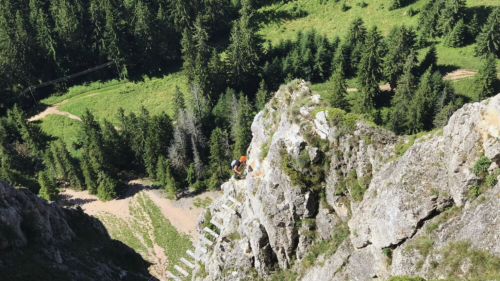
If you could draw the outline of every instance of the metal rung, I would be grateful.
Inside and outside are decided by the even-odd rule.
[[[168,270],[167,273],[168,277],[174,279],[172,280],[180,281],[182,280],[170,272]]]
[[[222,207],[227,210],[229,211],[233,214],[237,213],[236,212],[228,206],[224,204],[222,204]]]
[[[181,257],[180,261],[181,261],[185,264],[192,269],[194,269],[195,266],[191,263],[182,257]]]
[[[207,232],[216,238],[220,237],[219,236],[219,235],[210,229],[206,227],[205,226],[204,231],[205,231]]]
[[[215,221],[214,220],[213,218],[210,222],[211,223],[215,226],[221,230],[224,228],[220,225],[220,224]]]
[[[206,248],[204,247],[199,247],[198,249],[204,253],[205,254],[208,252]]]
[[[188,250],[187,249],[186,253],[193,258],[195,258],[195,255],[192,251]]]
[[[242,203],[239,202],[231,196],[228,196],[228,199],[235,204],[239,206],[242,206]]]
[[[174,268],[186,277],[190,276],[189,275],[187,272],[180,267],[176,265],[175,264]]]
[[[213,242],[209,240],[202,236],[200,236],[200,240],[204,242],[204,243],[209,245],[210,246],[214,245],[213,244]]]

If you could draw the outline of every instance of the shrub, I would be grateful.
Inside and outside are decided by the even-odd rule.
[[[415,249],[425,258],[431,251],[433,247],[434,243],[430,237],[426,236],[418,236],[417,239],[407,246],[406,249],[408,251],[414,249]]]
[[[439,251],[443,258],[440,265],[445,269],[450,281],[451,280],[463,280],[500,280],[500,258],[491,254],[486,250],[470,249],[470,242],[451,242]],[[469,270],[465,272],[465,276],[458,276],[458,274],[462,274],[463,271],[459,269],[465,260],[471,263]]]
[[[349,127],[354,127],[356,126],[356,122],[359,118],[359,116],[355,114],[351,113],[348,113],[343,116],[343,121],[344,125],[345,125]]]
[[[485,156],[481,156],[476,162],[473,167],[473,171],[478,177],[480,173],[486,171],[490,165],[491,163],[491,161]]]
[[[336,108],[331,108],[326,110],[327,112],[327,119],[330,120],[331,120],[337,123],[343,120],[343,116],[347,113],[344,110]]]
[[[496,185],[498,181],[496,177],[492,175],[487,175],[486,180],[487,183],[489,187],[492,187]]]
[[[467,198],[472,199],[478,197],[481,193],[481,192],[478,185],[471,185],[467,195]]]

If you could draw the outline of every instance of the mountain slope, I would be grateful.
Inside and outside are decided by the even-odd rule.
[[[100,221],[87,215],[79,208],[74,209],[62,208],[55,203],[48,203],[26,189],[16,189],[0,180],[0,268],[2,280],[143,280],[150,277],[147,269],[149,265],[142,257],[127,246],[120,242],[110,238],[105,228]]]
[[[201,262],[193,272],[193,280],[222,280],[263,279],[292,280],[301,275],[301,280],[386,280],[392,276],[404,275],[437,278],[480,280],[500,278],[500,255],[496,235],[500,227],[495,219],[500,213],[498,174],[500,118],[500,95],[480,103],[468,104],[454,114],[445,128],[419,137],[396,137],[393,133],[369,125],[358,116],[330,108],[323,108],[319,97],[311,95],[307,84],[295,82],[281,88],[265,109],[257,115],[252,126],[253,138],[248,154],[253,171],[243,180],[224,183],[224,196],[214,201],[207,211],[223,228],[212,246],[206,246],[208,253],[201,256]],[[200,233],[204,233],[204,225],[216,229],[203,213],[199,219]],[[241,206],[231,203],[228,195],[242,202]],[[235,215],[227,210],[227,206],[235,210]]]

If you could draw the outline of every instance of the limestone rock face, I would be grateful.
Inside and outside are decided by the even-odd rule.
[[[117,241],[111,239],[102,223],[98,220],[85,214],[81,208],[75,209],[61,208],[57,203],[48,203],[25,188],[17,189],[0,180],[0,271],[4,280],[136,280],[149,278],[148,265],[140,256],[127,246]]]
[[[484,155],[491,160],[490,174],[494,174],[500,160],[500,116],[500,95],[479,103],[467,104],[453,115],[445,127],[417,138],[398,137],[392,133],[359,120],[351,127],[336,123],[328,116],[329,110],[321,110],[322,105],[319,97],[310,94],[307,84],[299,83],[294,87],[283,87],[256,117],[252,126],[253,138],[247,153],[252,170],[243,181],[232,179],[224,184],[224,194],[208,208],[222,227],[221,234],[200,258],[206,270],[204,275],[199,265],[193,272],[193,280],[250,280],[258,275],[266,280],[273,272],[291,267],[302,280],[387,280],[390,276],[403,275],[437,278],[444,276],[438,265],[442,258],[441,251],[454,241],[466,241],[471,249],[482,249],[500,257],[499,235],[500,185],[487,189],[479,199],[468,196],[471,186],[484,185],[484,175],[474,175],[472,168],[479,157]],[[337,248],[319,254],[313,264],[305,268],[300,265],[316,244],[324,240],[333,241]],[[325,171],[320,185],[312,181],[301,186],[300,173],[314,177],[316,172],[300,164],[306,160]],[[424,239],[433,247],[429,254],[423,255],[411,246]],[[341,224],[347,224],[350,233],[345,240],[332,235],[340,231]],[[403,155],[396,155],[396,145],[409,147]],[[294,173],[283,159],[294,159]],[[451,215],[443,212],[453,206],[456,212]],[[230,201],[230,196],[242,204],[237,205]]]

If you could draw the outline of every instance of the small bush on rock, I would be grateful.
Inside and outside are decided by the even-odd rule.
[[[473,167],[473,171],[478,177],[481,172],[487,171],[488,167],[490,166],[491,162],[486,156],[481,156],[476,162]]]

